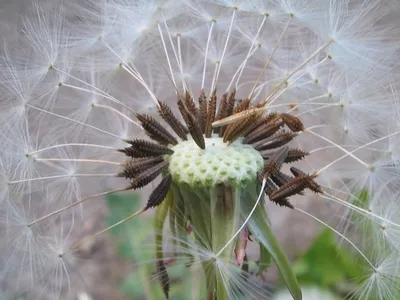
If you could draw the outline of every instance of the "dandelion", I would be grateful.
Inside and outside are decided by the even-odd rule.
[[[342,241],[341,245],[352,249],[368,275],[348,297],[356,299],[397,299],[399,295],[399,186],[398,149],[400,136],[397,73],[400,35],[394,19],[400,8],[395,1],[305,1],[276,0],[250,1],[97,1],[33,2],[27,15],[22,17],[14,35],[5,40],[1,63],[0,134],[2,145],[0,164],[1,283],[7,296],[24,295],[30,299],[60,298],[66,293],[83,296],[87,294],[76,271],[77,261],[76,252],[86,240],[76,240],[73,233],[78,232],[88,203],[111,193],[149,188],[148,201],[140,211],[127,213],[126,218],[94,234],[93,238],[154,208],[155,242],[152,249],[155,254],[155,275],[168,299],[171,285],[168,260],[184,260],[202,286],[198,294],[193,291],[193,298],[222,299],[270,299],[261,276],[272,263],[276,265],[289,292],[294,299],[302,299],[302,293],[289,261],[270,225],[268,208],[272,203],[293,214],[301,214],[331,229]],[[309,194],[317,195],[317,201],[334,204],[332,214],[338,220],[322,220],[297,204],[310,202]],[[257,243],[260,251],[257,276],[250,274],[247,253],[249,241]]]

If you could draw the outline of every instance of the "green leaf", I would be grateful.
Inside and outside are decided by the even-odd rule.
[[[355,260],[348,250],[339,248],[335,239],[335,235],[331,230],[327,229],[321,232],[309,249],[296,263],[294,269],[301,284],[308,285],[317,285],[324,288],[327,288],[335,286],[341,282],[345,282],[347,278],[362,277],[365,273],[359,261]]]
[[[149,281],[149,276],[151,272],[145,268],[139,268],[126,277],[120,289],[124,294],[129,296],[132,299],[163,299],[163,293],[161,288],[159,285]]]
[[[262,199],[254,211],[254,212],[248,223],[248,227],[259,243],[261,243],[270,254],[276,265],[288,289],[295,300],[302,300],[302,295],[300,287],[296,277],[288,259],[276,238],[270,226],[263,199]],[[248,191],[253,193],[247,199],[248,201],[243,201],[243,211],[245,215],[248,215],[254,206],[258,197],[257,192],[258,189],[249,189]]]
[[[143,222],[138,218],[134,218],[126,222],[125,222],[118,226],[111,229],[110,232],[114,237],[117,242],[117,245],[120,255],[126,258],[134,259],[134,252],[135,244],[138,245],[142,239],[143,239],[151,233],[151,226],[143,226]],[[109,214],[107,218],[107,226],[113,225],[139,209],[140,205],[139,196],[136,194],[123,195],[119,194],[109,194],[106,198],[109,209]]]
[[[256,238],[265,248],[269,252],[277,267],[287,287],[295,300],[302,300],[302,295],[301,290],[296,277],[293,271],[289,261],[280,245],[275,236],[270,226],[267,221],[267,215],[263,207],[259,205],[254,212],[254,213],[248,224],[250,229],[252,233]]]
[[[337,282],[342,281],[344,278],[345,274],[342,263],[339,258],[338,254],[331,231],[325,230],[320,235],[308,251],[296,265],[295,269],[299,280],[302,284],[315,284],[321,287],[329,287]]]
[[[134,272],[125,279],[121,287],[122,291],[133,299],[137,299],[143,296],[150,299],[158,299],[162,298],[162,293],[161,289],[156,289],[149,281],[154,267],[153,263],[142,263],[145,262],[151,262],[154,254],[148,251],[143,251],[143,245],[152,233],[153,228],[151,224],[152,218],[145,218],[135,217],[110,230],[116,242],[119,252],[122,257],[139,262],[136,266]],[[109,215],[107,219],[107,224],[111,225],[121,220],[130,215],[134,212],[139,210],[141,206],[138,195],[134,194],[127,195],[115,194],[111,194],[107,196],[107,201],[109,209]]]

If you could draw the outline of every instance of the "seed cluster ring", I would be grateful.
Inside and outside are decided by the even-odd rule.
[[[265,192],[270,200],[279,205],[294,208],[287,198],[296,194],[303,195],[303,190],[307,188],[316,193],[322,193],[321,187],[314,181],[315,175],[310,175],[294,167],[290,169],[293,176],[285,174],[281,170],[284,163],[291,163],[302,159],[310,153],[296,148],[289,148],[288,144],[304,129],[302,122],[296,117],[290,114],[273,112],[264,116],[261,108],[265,108],[266,103],[258,103],[252,106],[249,98],[237,102],[235,89],[230,93],[223,94],[217,108],[217,95],[215,90],[208,99],[202,89],[197,105],[192,96],[187,91],[184,96],[178,96],[177,105],[185,124],[178,119],[167,104],[158,101],[158,111],[160,116],[169,126],[173,132],[168,131],[165,126],[149,115],[137,114],[137,117],[146,133],[152,140],[135,139],[130,141],[131,146],[118,150],[129,157],[124,169],[119,175],[130,180],[132,190],[141,188],[148,184],[161,174],[167,175],[169,164],[163,157],[175,153],[171,148],[179,143],[178,138],[186,142],[189,135],[200,149],[206,149],[205,139],[217,134],[228,146],[239,139],[245,144],[250,145],[261,154],[264,160],[264,168],[257,175],[260,181],[266,179]],[[168,191],[172,182],[170,175],[168,180],[163,180],[156,189],[157,193],[152,193],[144,210],[159,205]],[[233,119],[224,125],[213,128],[215,121]],[[241,115],[240,119],[235,117]]]

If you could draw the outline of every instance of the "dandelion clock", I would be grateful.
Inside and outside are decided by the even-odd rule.
[[[400,7],[396,0],[251,0],[182,1],[75,0],[21,2],[16,19],[16,6],[4,5],[0,73],[0,233],[0,290],[6,299],[85,299],[87,292],[93,289],[79,269],[82,258],[78,253],[85,243],[134,220],[152,221],[152,233],[137,251],[151,251],[151,283],[161,290],[160,299],[172,299],[174,284],[170,271],[179,263],[178,275],[189,274],[198,287],[191,290],[190,299],[272,299],[263,274],[271,268],[276,269],[287,295],[296,300],[304,298],[293,265],[281,240],[274,220],[288,220],[300,215],[330,230],[337,238],[337,245],[351,252],[366,276],[352,279],[355,287],[347,294],[348,299],[400,299],[400,121],[400,105],[398,95],[400,35],[397,25]],[[144,200],[141,210],[125,211],[124,217],[83,237],[84,221],[97,215],[88,213],[88,208],[103,202],[105,197],[120,193],[125,195],[140,194]],[[283,231],[308,233],[309,227],[284,222]],[[142,231],[139,227],[123,238],[132,239]],[[323,207],[330,212],[323,218],[314,207]]]

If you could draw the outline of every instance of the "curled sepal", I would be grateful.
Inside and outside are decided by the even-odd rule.
[[[236,265],[241,267],[243,263],[246,255],[246,251],[248,239],[249,237],[249,233],[247,228],[243,228],[238,236],[234,250]]]
[[[274,234],[270,226],[266,209],[263,201],[260,201],[248,222],[248,227],[254,237],[259,243],[263,245],[270,254],[276,265],[288,289],[295,300],[302,300],[302,294],[296,277],[291,267],[290,263]],[[259,195],[253,194],[247,197],[248,201],[242,201],[242,209],[244,214],[248,215],[253,208],[257,200]],[[249,191],[253,191],[256,189],[249,189]]]
[[[169,296],[169,277],[164,264],[163,257],[163,246],[162,248],[163,240],[163,232],[164,222],[166,218],[171,205],[173,205],[173,197],[172,192],[173,191],[169,190],[164,201],[160,205],[156,207],[156,211],[154,221],[156,245],[157,272],[159,277],[161,286],[165,295],[168,300]]]

